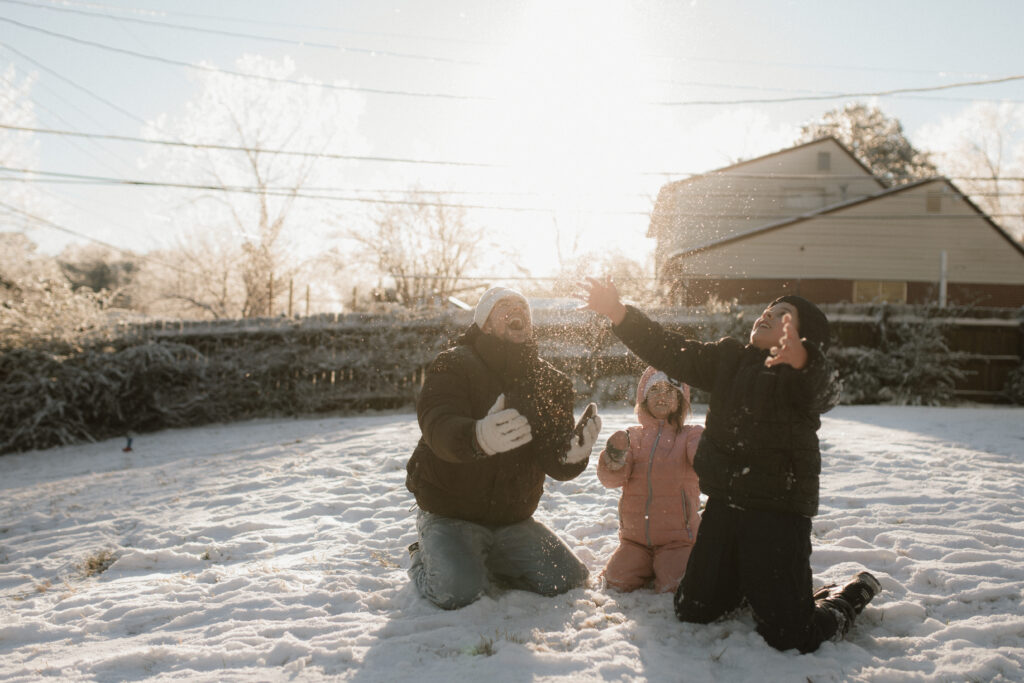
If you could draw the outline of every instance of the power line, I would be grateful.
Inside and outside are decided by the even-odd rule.
[[[346,160],[418,164],[494,168],[505,168],[499,165],[475,162],[414,159],[409,158],[335,154],[331,153],[225,145],[221,144],[152,139],[131,136],[108,134],[82,133],[75,131],[38,128],[0,124],[0,128],[5,129],[52,135],[93,138],[169,146],[244,152]]]
[[[104,98],[85,87],[65,77],[34,59],[4,42],[0,41],[0,46],[12,52],[41,69],[70,85],[84,92],[91,97],[99,101],[125,116],[141,124],[145,125],[146,121],[130,112]]]
[[[255,19],[250,17],[224,16],[166,10],[154,11],[135,8],[115,7],[99,4],[94,2],[84,3],[78,3],[71,0],[60,0],[62,5],[74,5],[96,7],[118,11],[128,10],[138,14],[145,14],[153,16],[178,16],[219,21],[226,21],[232,24],[244,23],[253,25],[301,29],[366,36],[437,41],[474,45],[494,45],[493,42],[462,37],[444,37],[408,34],[374,31],[360,31],[320,25],[314,25],[275,21],[267,21]]]
[[[51,135],[102,139],[169,146],[228,151],[362,161],[504,169],[509,166],[482,162],[418,159],[394,157],[351,155],[295,150],[240,146],[143,138],[132,136],[91,133],[26,126],[18,126],[0,123],[0,129]],[[742,173],[695,172],[689,171],[640,171],[639,175],[703,177],[722,179],[762,179],[785,180],[822,179],[821,174]],[[1022,181],[1024,177],[966,176],[943,176],[953,180],[988,181]],[[834,174],[826,177],[830,180],[853,180],[866,178],[863,174]]]
[[[558,210],[548,207],[504,206],[499,205],[417,201],[411,200],[312,194],[292,189],[262,188],[258,187],[199,184],[114,178],[6,167],[0,167],[0,172],[9,172],[44,175],[58,178],[85,181],[95,184],[122,185],[129,186],[227,192],[302,199],[335,201],[398,206],[421,206],[425,203],[437,207],[457,209],[491,210],[518,213],[552,213]],[[635,211],[614,211],[579,209],[583,213],[602,215],[628,215],[647,216],[649,212]]]
[[[1,16],[0,20],[29,30],[76,43],[152,61],[213,73],[218,73],[268,82],[307,87],[314,87],[371,94],[416,97],[468,101],[497,101],[494,97],[445,93],[432,93],[342,85],[330,83],[306,82],[217,68],[201,64],[195,64],[112,46],[45,29]],[[1024,75],[1013,75],[997,78],[968,81],[931,86],[908,87],[874,91],[808,95],[779,98],[755,98],[724,100],[701,100],[657,101],[645,103],[650,105],[670,107],[740,105],[802,102],[869,97],[883,97],[901,94],[941,91],[960,88],[999,84],[1024,80]]]
[[[105,6],[94,2],[80,3],[69,0],[61,0],[61,7],[49,6],[16,0],[0,0],[9,3],[56,11],[65,11],[124,21],[145,21],[123,16],[70,9],[74,5],[105,9],[120,12],[127,10],[139,14],[147,14],[151,16],[177,16],[224,22],[229,22],[233,25],[241,23],[279,28],[289,28],[388,38],[394,38],[487,46],[494,47],[502,44],[494,41],[469,39],[461,36],[434,36],[375,31],[360,31],[329,26],[258,20],[250,17],[227,16],[162,10],[158,12],[133,8]],[[904,73],[924,75],[951,74],[951,70],[895,68],[891,66],[877,67],[858,65],[782,62],[690,57],[660,54],[647,54],[650,58],[674,61],[797,68],[830,69],[836,70],[890,73]],[[292,42],[297,45],[316,47],[321,46],[315,43],[233,32],[220,32],[226,35],[283,42]],[[214,31],[192,26],[182,26],[149,20],[155,25],[210,32]],[[447,59],[423,55],[424,59],[439,61],[453,61]],[[386,51],[367,49],[374,54],[386,54]],[[338,47],[334,44],[324,44],[323,47]],[[420,56],[399,54],[395,56],[419,57]],[[478,63],[466,62],[474,65]]]
[[[782,98],[759,98],[728,100],[710,100],[664,101],[650,103],[655,105],[676,107],[683,106],[726,105],[751,104],[784,103],[867,97],[883,97],[898,94],[939,91],[967,87],[989,85],[1024,80],[1024,75],[1013,75],[1004,77],[931,86],[900,88],[876,91],[798,96]]]
[[[541,198],[548,195],[538,192],[520,192],[493,190],[463,190],[408,188],[377,188],[303,186],[303,192],[342,192],[381,195],[391,194],[408,195],[517,197]],[[30,178],[28,174],[50,175],[55,172],[14,169],[0,167],[0,171],[9,171],[26,173],[23,177],[0,176],[0,182],[42,183],[72,185],[97,185],[112,184],[111,179],[86,176],[63,178],[56,177],[40,178]],[[794,197],[792,193],[754,190],[742,193],[713,191],[700,193],[700,199],[726,197],[730,198],[787,199]],[[965,195],[972,197],[1024,197],[1024,192],[973,192],[963,191]],[[614,196],[640,200],[649,200],[653,197],[648,193],[627,193],[623,192]],[[278,192],[288,192],[290,188],[271,186],[267,188],[250,187],[254,192],[268,189]],[[592,193],[579,193],[573,196],[598,196],[606,198],[610,194],[596,191]],[[1024,177],[1000,180],[1024,182]]]
[[[25,211],[0,200],[0,207],[49,228],[75,236],[108,248],[128,257],[157,264],[176,271],[184,275],[191,274],[177,267],[160,261],[144,254],[140,254],[127,250],[104,241],[76,231],[56,223],[50,220]]]
[[[49,30],[4,17],[0,17],[0,21],[12,24],[22,28],[90,47],[175,66],[211,73],[217,73],[266,82],[306,87],[314,87],[334,90],[372,94],[470,101],[494,101],[493,97],[462,95],[447,93],[433,93],[351,86],[332,83],[307,82],[217,68],[201,64],[195,64],[112,46]]]
[[[480,62],[472,62],[448,58],[398,52],[367,48],[356,48],[333,44],[290,39],[271,36],[250,34],[239,32],[170,23],[132,17],[114,16],[109,14],[65,7],[46,6],[17,0],[0,0],[5,3],[21,5],[40,9],[81,15],[158,27],[202,33],[211,35],[254,40],[311,48],[340,50],[346,52],[365,54],[375,57],[379,56],[475,66],[479,66]]]
[[[337,201],[383,205],[420,206],[425,203],[443,208],[489,210],[524,213],[552,213],[558,210],[550,207],[506,206],[483,204],[437,202],[424,202],[415,200],[344,196],[333,194],[313,194],[296,190],[270,187],[211,185],[113,178],[5,167],[0,167],[0,172],[14,172],[28,175],[36,174],[83,183],[226,192],[303,199]],[[687,216],[693,218],[706,218],[725,219],[780,218],[775,214],[758,215],[750,214],[696,213],[688,212]],[[583,213],[599,215],[650,216],[650,211],[616,211],[592,209],[576,209]],[[905,215],[861,216],[843,216],[829,215],[842,220],[885,220],[889,221],[909,218]],[[929,215],[928,219],[960,219],[964,215]],[[985,214],[994,218],[1018,217],[1019,213],[1003,214]],[[1023,176],[1014,180],[1024,180]]]
[[[796,90],[789,88],[766,87],[757,85],[731,84],[691,81],[676,81],[669,79],[660,79],[657,83],[679,86],[709,88],[725,90],[740,90],[787,93],[806,93],[810,95],[820,95],[822,99],[846,97],[840,93],[803,89]],[[980,98],[960,97],[917,97],[909,96],[904,99],[928,101],[961,102],[975,102]],[[1024,101],[1004,98],[993,99],[993,101],[1009,103],[1020,103]]]

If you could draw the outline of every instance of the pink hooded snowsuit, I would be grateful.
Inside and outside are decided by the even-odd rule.
[[[668,420],[658,420],[638,404],[639,426],[628,427],[629,447],[625,455],[625,464],[618,470],[610,468],[607,449],[601,452],[597,471],[600,482],[607,488],[623,487],[619,504],[620,544],[609,560],[604,573],[608,585],[621,591],[630,591],[641,587],[653,576],[655,590],[659,592],[674,591],[683,575],[700,523],[698,478],[692,466],[703,426],[685,424],[679,432]],[[649,367],[639,382],[637,397],[644,397],[656,371]],[[682,384],[683,419],[689,411],[689,388]]]

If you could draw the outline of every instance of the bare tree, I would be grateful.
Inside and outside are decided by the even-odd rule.
[[[363,257],[373,261],[380,273],[393,279],[397,300],[404,306],[411,307],[444,301],[456,292],[463,277],[467,275],[480,251],[480,245],[484,235],[482,228],[470,225],[467,221],[464,209],[446,202],[443,193],[422,192],[413,188],[401,201],[384,204],[371,221],[372,227],[367,231],[349,230],[344,235],[359,244]]]
[[[210,231],[193,228],[181,237],[176,247],[152,253],[143,261],[129,291],[135,308],[149,315],[176,318],[211,318],[215,319],[240,317],[245,305],[245,292],[243,284],[244,259],[239,244],[228,235],[228,231]]]
[[[1024,241],[1024,181],[1019,179],[1024,176],[1024,106],[1018,104],[978,102],[966,108],[956,116],[944,119],[941,123],[927,126],[921,130],[920,136],[932,150],[942,170],[981,208],[1020,240]]]
[[[255,77],[246,77],[217,71],[203,72],[199,93],[175,121],[163,116],[149,125],[149,136],[201,143],[193,147],[161,147],[147,158],[148,165],[160,167],[165,175],[210,189],[184,191],[184,197],[165,210],[175,223],[218,234],[218,240],[236,247],[224,270],[213,278],[218,295],[208,299],[194,288],[182,290],[177,297],[217,315],[263,316],[276,312],[279,299],[302,262],[301,250],[326,234],[326,214],[321,204],[302,199],[303,189],[313,184],[337,186],[340,162],[328,155],[357,150],[361,144],[354,132],[362,101],[358,96],[309,81],[282,83],[293,78],[294,65],[287,59],[279,62],[251,55],[237,60],[235,70]],[[240,302],[234,301],[234,285],[224,285],[225,278],[238,278],[243,295]],[[196,257],[195,249],[188,248],[176,259],[186,265]],[[234,147],[239,149],[210,149],[210,144]]]

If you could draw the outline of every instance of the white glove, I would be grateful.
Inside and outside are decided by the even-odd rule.
[[[489,410],[487,416],[477,421],[475,425],[475,436],[477,443],[485,454],[490,455],[508,451],[532,441],[531,428],[526,417],[522,416],[516,409],[505,409],[505,394],[500,394],[495,403]]]
[[[572,464],[578,463],[588,458],[591,454],[601,428],[602,422],[601,417],[595,414],[587,423],[584,427],[582,433],[582,442],[574,433],[570,439],[570,445],[564,457],[564,462]]]

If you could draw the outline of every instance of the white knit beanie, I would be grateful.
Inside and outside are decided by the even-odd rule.
[[[688,404],[690,395],[689,387],[686,384],[670,378],[663,372],[652,367],[648,367],[641,378],[638,390],[640,401],[645,401],[651,388],[656,384],[660,382],[665,382],[677,389],[683,394],[684,402]]]
[[[484,292],[475,308],[473,322],[482,329],[490,314],[494,306],[501,300],[507,298],[514,298],[518,299],[525,304],[528,315],[532,315],[528,301],[523,294],[514,289],[502,287],[493,287]]]

